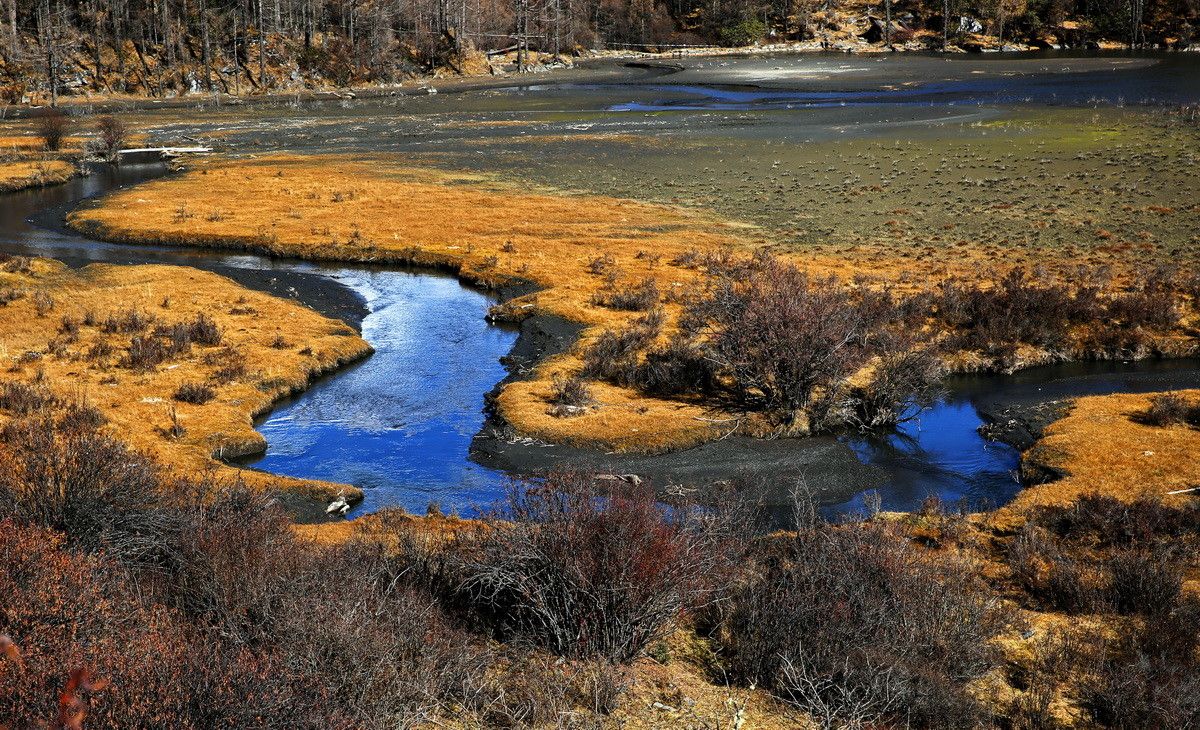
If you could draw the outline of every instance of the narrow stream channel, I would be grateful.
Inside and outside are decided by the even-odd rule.
[[[492,300],[452,278],[429,273],[312,264],[247,255],[166,247],[114,245],[86,239],[58,228],[63,212],[88,197],[164,174],[161,166],[115,170],[106,168],[57,188],[6,195],[0,208],[0,252],[55,257],[77,266],[92,262],[182,264],[217,271],[251,287],[298,299],[318,310],[360,325],[364,336],[376,349],[375,356],[322,380],[301,395],[279,404],[258,426],[270,444],[266,454],[252,462],[253,467],[298,477],[350,482],[365,489],[368,498],[357,514],[392,505],[419,512],[435,501],[445,510],[468,514],[500,497],[505,471],[472,461],[472,440],[484,423],[484,394],[507,374],[498,360],[513,348],[517,333],[488,325],[483,318]],[[735,439],[661,457],[621,457],[539,444],[524,447],[540,454],[539,464],[568,462],[584,453],[589,461],[649,475],[664,484],[733,478],[755,472],[781,484],[822,472],[833,475],[836,487],[814,484],[828,513],[858,510],[864,490],[878,489],[886,509],[913,510],[931,493],[950,503],[963,498],[978,506],[1003,504],[1019,491],[1017,449],[983,439],[978,432],[984,412],[1090,394],[1200,387],[1200,361],[1190,360],[1134,363],[1087,363],[1033,369],[1011,376],[977,376],[951,380],[948,398],[885,437],[761,442]]]

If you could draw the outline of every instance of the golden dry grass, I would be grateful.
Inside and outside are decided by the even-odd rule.
[[[252,419],[280,398],[305,387],[310,379],[370,353],[370,346],[349,327],[295,303],[242,288],[224,277],[186,267],[93,265],[76,271],[54,261],[35,259],[28,273],[0,268],[0,291],[13,290],[24,295],[0,309],[0,381],[41,381],[64,399],[85,401],[101,410],[114,434],[182,475],[213,467],[229,470],[216,457],[250,453],[266,447],[263,438],[253,430]],[[212,318],[223,331],[222,344],[215,346],[193,345],[190,351],[143,372],[121,365],[132,335],[104,333],[99,325],[111,314],[132,309],[154,316],[157,325],[191,321],[201,312]],[[244,470],[243,475],[249,484],[279,486],[324,499],[341,491],[353,498],[362,495],[352,487],[299,481]],[[218,382],[213,355],[225,355],[227,347],[240,354],[246,370],[226,383]],[[202,405],[174,401],[172,396],[183,383],[203,383],[215,389],[216,398]],[[82,323],[89,311],[97,325],[80,324],[76,339],[59,330],[65,317]],[[111,355],[90,358],[89,351],[101,341],[113,347]],[[172,409],[185,432],[180,437],[171,436]],[[37,303],[40,298],[44,314],[39,316]],[[46,311],[47,296],[54,303]]]
[[[605,253],[612,257],[620,283],[654,278],[662,292],[689,289],[701,276],[696,270],[667,263],[686,251],[748,246],[747,228],[682,209],[599,196],[571,196],[536,192],[474,176],[396,166],[368,165],[341,158],[278,157],[208,164],[184,176],[158,181],[108,197],[101,206],[72,213],[69,223],[92,236],[129,242],[160,241],[251,249],[269,254],[316,259],[387,262],[411,261],[454,269],[468,280],[490,283],[519,279],[535,282],[542,290],[509,303],[510,312],[555,314],[587,325],[583,342],[636,316],[590,303],[593,296],[607,285],[604,276],[588,272],[590,261]],[[553,441],[598,444],[611,448],[663,449],[698,443],[720,434],[701,405],[645,397],[627,389],[596,385],[599,407],[582,416],[564,419],[548,414],[552,375],[578,369],[578,357],[569,354],[543,363],[532,380],[511,385],[499,396],[499,410],[521,433]]]
[[[65,182],[75,176],[76,168],[70,163],[63,160],[50,159],[46,160],[37,159],[0,163],[0,192],[10,192],[22,189]]]
[[[996,516],[1001,521],[1018,516],[1036,505],[1068,505],[1082,495],[1095,492],[1127,501],[1142,498],[1171,500],[1190,498],[1185,496],[1168,496],[1168,492],[1200,485],[1200,430],[1183,424],[1161,427],[1142,422],[1141,416],[1148,410],[1153,394],[1117,394],[1079,398],[1068,416],[1051,425],[1026,458],[1066,472],[1066,477],[1053,482],[1028,488]],[[1194,401],[1200,397],[1200,390],[1181,392]]]

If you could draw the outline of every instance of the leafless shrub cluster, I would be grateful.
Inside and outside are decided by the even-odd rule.
[[[1082,346],[1092,351],[1113,354],[1134,351],[1145,344],[1146,329],[1164,329],[1174,326],[1181,316],[1179,294],[1186,290],[1186,277],[1178,272],[1165,270],[1151,272],[1126,291],[1111,291],[1113,285],[1102,272],[1082,272],[1074,287],[1054,281],[1042,272],[1030,272],[1018,267],[991,283],[966,282],[951,280],[944,282],[934,298],[932,313],[939,321],[953,328],[954,336],[946,345],[951,348],[980,350],[995,354],[1010,352],[1021,342],[1054,349],[1070,346],[1073,329],[1086,327]]]
[[[29,257],[4,254],[0,254],[0,271],[11,273],[28,274],[32,273],[32,261]]]
[[[136,308],[128,308],[110,314],[100,325],[101,331],[107,334],[133,334],[143,332],[156,322],[154,316],[143,312]]]
[[[756,682],[812,714],[824,728],[902,725],[952,728],[972,726],[982,718],[982,710],[964,685],[998,665],[989,641],[1007,625],[1007,615],[985,589],[970,565],[948,555],[925,555],[890,525],[873,523],[804,529],[793,539],[774,544],[737,591],[722,634],[731,669],[744,681]]]
[[[207,385],[200,383],[189,382],[180,385],[173,395],[173,398],[178,401],[198,405],[202,405],[209,402],[215,397],[215,393],[214,389]]]
[[[61,149],[64,140],[68,134],[70,124],[69,117],[56,107],[40,110],[35,119],[35,127],[37,135],[42,139],[44,149],[48,151],[57,151]]]
[[[127,126],[118,118],[110,115],[100,116],[97,122],[97,137],[89,142],[88,151],[95,156],[109,162],[117,162],[118,153],[126,144],[128,133]]]
[[[647,278],[639,282],[629,282],[622,284],[615,281],[610,281],[603,291],[597,292],[592,298],[592,303],[597,305],[619,310],[632,311],[648,311],[657,305],[660,299],[660,294],[656,281],[652,278]]]
[[[1110,612],[1156,616],[1169,612],[1180,597],[1187,562],[1200,552],[1200,512],[1194,506],[1176,507],[1145,499],[1127,503],[1100,495],[1087,495],[1069,507],[1047,507],[1012,541],[1007,559],[1019,584],[1040,604],[1070,612]]]
[[[0,289],[0,306],[5,306],[24,297],[25,293],[20,289],[13,287],[4,287]]]
[[[212,379],[219,384],[225,384],[240,379],[246,375],[246,358],[244,353],[230,345],[226,346],[205,354],[201,362],[214,368]]]
[[[297,543],[287,518],[268,495],[207,479],[181,484],[166,483],[152,463],[96,430],[96,418],[72,407],[18,419],[0,431],[0,522],[0,561],[9,580],[0,598],[0,628],[20,642],[38,649],[0,692],[0,722],[25,727],[51,715],[53,677],[71,662],[83,660],[109,682],[109,691],[90,707],[96,726],[158,726],[162,721],[174,727],[396,727],[417,725],[439,710],[479,707],[498,692],[485,673],[496,658],[448,619],[431,596],[403,580],[409,569],[377,541],[323,549]],[[57,620],[73,627],[69,634],[49,629]],[[93,557],[63,553],[59,544]]]
[[[0,465],[0,516],[64,532],[71,544],[90,550],[104,549],[127,560],[154,551],[154,525],[163,517],[147,507],[156,503],[159,481],[155,466],[145,458],[130,451],[124,444],[98,430],[100,415],[86,406],[72,406],[60,409],[47,407],[8,423],[0,432],[5,457]]]
[[[663,325],[663,314],[661,309],[655,309],[636,319],[622,330],[605,330],[584,353],[583,376],[610,380],[623,384],[631,384],[635,377],[641,353],[658,337]]]
[[[875,354],[903,347],[895,334],[905,319],[890,295],[848,289],[832,279],[814,280],[795,266],[764,255],[746,261],[717,256],[705,263],[715,277],[711,289],[689,300],[679,335],[662,345],[651,347],[658,330],[636,325],[620,333],[605,333],[585,356],[585,372],[656,393],[715,390],[743,407],[766,412],[786,428],[815,418],[824,427],[836,411],[842,421],[854,414],[858,422],[887,422],[900,416],[880,412],[889,401],[906,400],[898,391],[900,384],[919,384],[927,391],[936,375],[926,359],[900,358],[879,371],[884,374],[868,396],[843,388],[846,377],[866,364]],[[813,400],[816,392],[822,393],[820,404]]]
[[[553,390],[550,401],[554,415],[563,416],[577,415],[583,410],[594,403],[590,388],[585,380],[578,375],[565,376],[560,374],[555,376],[553,383]]]
[[[605,491],[590,474],[556,473],[540,484],[513,485],[507,506],[469,554],[476,556],[463,567],[462,591],[469,595],[471,604],[502,637],[519,638],[567,657],[600,657],[613,662],[625,662],[637,656],[684,611],[695,610],[717,599],[730,566],[727,526],[719,515],[681,508],[669,513],[657,504],[648,486],[621,483]]]
[[[16,415],[24,415],[51,408],[59,403],[59,399],[43,386],[34,385],[13,381],[0,383],[0,408],[8,411]]]
[[[1146,422],[1152,425],[1163,427],[1186,423],[1193,425],[1200,425],[1200,405],[1192,404],[1184,397],[1178,394],[1168,393],[1153,396],[1150,401],[1150,406],[1143,417]]]
[[[132,336],[126,354],[122,359],[120,363],[122,367],[143,371],[152,370],[181,351],[176,349],[177,342],[166,342],[154,334]]]

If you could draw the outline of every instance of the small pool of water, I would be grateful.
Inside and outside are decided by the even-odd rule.
[[[1019,478],[1020,452],[1011,446],[983,438],[978,430],[986,421],[980,413],[1094,395],[1164,391],[1183,388],[1200,388],[1200,360],[1193,358],[1166,360],[1067,363],[1030,369],[1009,375],[975,375],[954,377],[948,380],[947,397],[898,427],[894,433],[868,437],[846,437],[841,440],[853,450],[860,462],[883,469],[886,481],[877,488],[884,511],[916,511],[930,495],[949,506],[964,503],[974,510],[995,508],[1013,499],[1022,488]],[[845,502],[825,508],[828,515],[862,512],[867,489]]]
[[[984,422],[974,404],[966,400],[951,399],[938,403],[900,426],[894,433],[844,439],[862,463],[880,467],[886,472],[886,483],[878,489],[883,510],[892,511],[912,511],[918,509],[927,497],[936,495],[944,504],[953,505],[963,501],[975,508],[1002,504],[1012,499],[1022,489],[1019,478],[1020,452],[1011,446],[983,438],[978,429]],[[856,511],[864,507],[861,493],[850,500],[830,508],[835,513]]]

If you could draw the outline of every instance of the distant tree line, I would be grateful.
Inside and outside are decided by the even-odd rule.
[[[579,49],[704,44],[745,45],[765,38],[788,39],[823,37],[845,30],[841,6],[830,0],[1,0],[0,5],[0,73],[6,80],[5,96],[14,98],[36,90],[52,96],[71,89],[159,94],[218,89],[233,93],[313,82],[341,84],[391,80],[439,65],[454,66],[465,48],[518,51],[523,65],[528,52],[563,55]],[[899,0],[887,6],[911,26],[939,31],[962,15],[982,19],[988,32],[1013,37],[1036,35],[1069,19],[1082,20],[1085,31],[1137,44],[1177,40],[1188,43],[1200,15],[1200,0]]]

